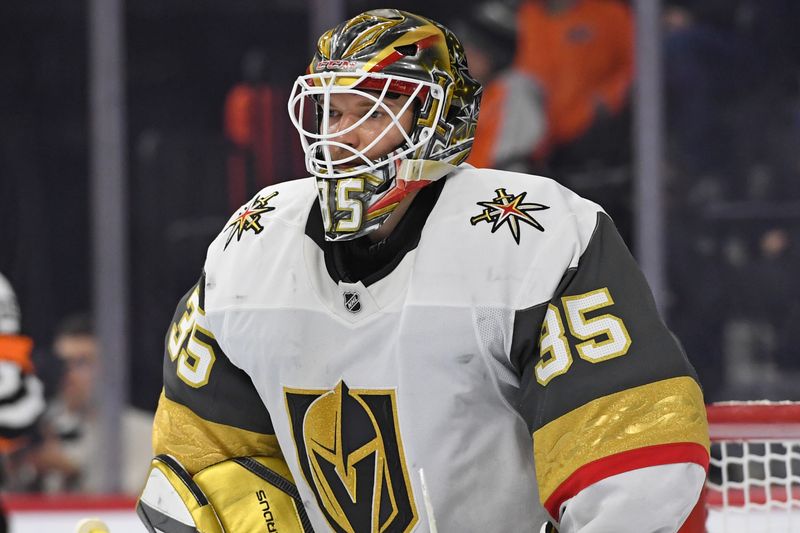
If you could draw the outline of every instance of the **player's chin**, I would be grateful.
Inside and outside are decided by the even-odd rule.
[[[354,170],[364,166],[369,160],[369,164],[373,164],[378,161],[383,157],[389,154],[386,151],[375,154],[365,153],[363,158],[358,158],[357,160],[353,160],[347,156],[343,155],[338,158],[332,155],[332,160],[335,161],[345,161],[341,163],[334,163],[333,168],[338,172],[342,173]]]
[[[355,169],[362,165],[356,162],[347,162],[345,163],[336,164],[332,167],[340,172],[344,173]]]
[[[338,170],[342,170],[350,168],[354,168],[358,163],[352,154],[338,153],[331,153],[331,161],[333,164],[333,168]]]

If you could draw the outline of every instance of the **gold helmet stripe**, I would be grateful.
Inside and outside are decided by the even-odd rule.
[[[318,46],[321,56],[327,59],[330,59],[331,49],[331,42],[333,38],[334,33],[334,29],[331,29],[321,36],[318,42]],[[313,67],[313,61],[312,64]]]
[[[439,46],[446,46],[444,36],[439,28],[432,24],[428,24],[407,32],[377,54],[368,62],[364,66],[364,70],[369,72],[379,70],[389,64],[383,62],[393,54],[397,54],[396,60],[403,56],[395,51],[396,47],[414,44],[427,38],[437,36],[441,36]],[[450,64],[439,66],[450,70]],[[446,52],[443,56],[447,57]]]
[[[396,202],[377,210],[368,213],[367,217],[366,217],[368,221],[375,219],[391,212],[399,205],[399,202]]]
[[[404,19],[396,18],[388,18],[363,15],[350,20],[340,33],[346,33],[354,26],[361,23],[375,20],[379,21],[373,26],[369,27],[356,37],[352,41],[349,47],[343,54],[341,59],[345,59],[355,54],[376,42],[380,35],[401,23]]]

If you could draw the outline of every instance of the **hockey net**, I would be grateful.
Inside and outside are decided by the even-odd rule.
[[[800,532],[800,402],[725,402],[707,406],[711,441],[711,456],[705,498],[708,513],[706,525],[709,533],[727,532]]]

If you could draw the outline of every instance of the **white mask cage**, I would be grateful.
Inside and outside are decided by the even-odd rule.
[[[305,155],[306,168],[315,178],[336,179],[374,172],[385,166],[402,159],[416,158],[424,152],[424,147],[433,136],[444,106],[445,91],[437,84],[399,76],[371,73],[361,70],[353,72],[325,72],[300,76],[295,82],[288,104],[289,115],[300,136]],[[359,95],[373,103],[359,119],[342,131],[330,131],[329,121],[332,95],[338,94]],[[365,147],[358,149],[336,140],[359,127],[376,111],[385,112],[391,119],[384,129]],[[403,134],[403,142],[400,148],[374,161],[364,155],[381,141],[394,127]],[[420,109],[433,111],[434,116],[412,125],[411,133],[407,133],[400,123],[400,117],[405,113],[412,113],[414,104],[417,99],[421,101]],[[395,112],[384,102],[388,93],[399,93],[410,96],[399,111]],[[304,115],[307,107],[304,102],[309,101],[320,108],[319,117],[309,121]],[[334,159],[331,148],[339,148],[345,154]],[[306,130],[307,123],[316,125],[315,131]]]

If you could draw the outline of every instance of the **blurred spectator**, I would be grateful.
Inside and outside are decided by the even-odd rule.
[[[800,367],[792,349],[792,330],[800,316],[796,295],[800,288],[792,273],[797,270],[797,206],[791,202],[799,192],[797,144],[800,139],[798,76],[800,72],[800,38],[795,28],[800,12],[800,3],[789,0],[668,0],[664,10],[665,87],[667,92],[670,186],[669,278],[674,291],[669,315],[671,323],[693,358],[708,399],[797,398],[796,381]]]
[[[673,145],[671,163],[679,168],[679,180],[686,180],[687,200],[701,204],[709,200],[717,200],[745,190],[743,182],[744,152],[736,149],[735,121],[742,116],[744,100],[757,85],[756,64],[752,49],[735,30],[736,19],[734,6],[713,1],[699,2],[671,1],[664,10],[665,33],[664,38],[665,72],[670,139]]]
[[[717,226],[702,220],[699,214],[692,210],[673,206],[667,235],[667,269],[672,292],[667,300],[670,327],[681,341],[697,372],[707,401],[715,401],[726,399],[719,396],[725,381],[723,357],[723,333],[726,317],[737,295],[728,290],[732,273],[725,268],[723,245]]]
[[[616,0],[525,0],[520,7],[518,25],[518,49],[514,64],[521,70],[534,76],[544,89],[547,101],[548,130],[547,143],[553,150],[569,150],[568,160],[580,163],[591,158],[607,159],[621,149],[627,154],[627,139],[619,135],[620,127],[627,132],[628,121],[621,116],[628,98],[633,76],[634,34],[632,15],[627,5]]]
[[[41,442],[28,456],[29,465],[33,468],[31,488],[47,492],[98,492],[103,478],[102,466],[95,460],[101,441],[97,418],[97,382],[102,379],[98,346],[90,320],[85,315],[75,315],[65,319],[57,330],[53,348],[56,356],[63,362],[64,372],[58,393],[47,409],[41,425]],[[141,476],[152,456],[150,437],[152,429],[152,414],[128,407],[122,414],[121,425],[123,448],[120,452],[120,464],[123,492],[132,495],[139,492],[144,481]]]
[[[786,192],[797,193],[796,169],[788,159],[794,150],[785,148],[798,140],[797,103],[800,68],[800,37],[795,28],[800,12],[800,3],[789,0],[706,0],[702,1],[670,0],[664,10],[665,34],[665,82],[668,100],[669,134],[672,146],[671,162],[677,169],[691,200],[760,200],[768,196],[778,200],[785,198]]]
[[[15,293],[6,278],[0,274],[0,452],[5,454],[13,451],[23,443],[22,438],[30,431],[45,407],[42,385],[34,375],[30,357],[33,342],[29,337],[20,335],[20,315]],[[5,514],[0,506],[0,533],[5,533],[7,529]]]
[[[769,363],[785,371],[800,371],[800,361],[794,348],[796,329],[800,316],[800,302],[797,297],[800,292],[800,282],[796,274],[799,264],[794,240],[796,236],[791,233],[788,226],[776,226],[762,230],[755,243],[753,257],[741,270],[741,277],[735,281],[734,288],[742,294],[742,306],[739,312],[751,321],[762,326],[762,338],[769,338],[770,341],[761,346],[756,355],[760,361]],[[800,393],[793,382],[794,399],[800,399]]]
[[[7,452],[14,449],[20,445],[19,437],[27,433],[32,427],[44,409],[43,387],[34,374],[34,369],[31,361],[32,339],[20,334],[20,313],[15,294],[8,280],[0,273],[0,452]]]
[[[708,221],[709,204],[727,197],[732,189],[743,191],[741,151],[735,150],[735,137],[732,127],[753,77],[747,48],[734,31],[737,19],[735,2],[708,0],[698,2],[671,0],[664,5],[664,81],[666,93],[671,197],[668,266],[670,283],[674,290],[670,303],[670,324],[683,343],[697,370],[707,399],[712,402],[728,395],[729,376],[726,372],[725,338],[731,321],[740,307],[740,292],[727,290],[739,275],[731,263],[732,252],[739,249],[738,240],[730,239],[721,224]],[[714,283],[708,282],[713,273]]]
[[[516,47],[516,5],[508,1],[496,0],[480,4],[467,19],[456,22],[454,30],[460,36],[465,49],[471,73],[484,87],[480,114],[473,146],[468,162],[474,166],[526,172],[531,170],[531,159],[541,145],[546,131],[546,115],[542,91],[532,76],[512,66],[512,61]]]
[[[289,120],[286,107],[289,95],[289,86],[275,80],[275,72],[281,69],[263,49],[254,48],[246,53],[242,60],[243,81],[235,85],[226,96],[224,122],[225,134],[231,145],[228,161],[228,187],[230,209],[236,209],[263,187],[279,182],[305,175],[302,152],[296,139],[296,133]]]
[[[729,0],[714,0],[711,4],[717,4],[721,12],[723,8],[737,15],[737,24],[747,40],[758,53],[758,73],[761,81],[778,88],[782,92],[797,95],[799,87],[798,71],[800,67],[800,34],[797,30],[797,25],[800,20],[800,3],[795,0],[739,0],[733,3]],[[735,4],[739,4],[738,8],[734,9]]]

